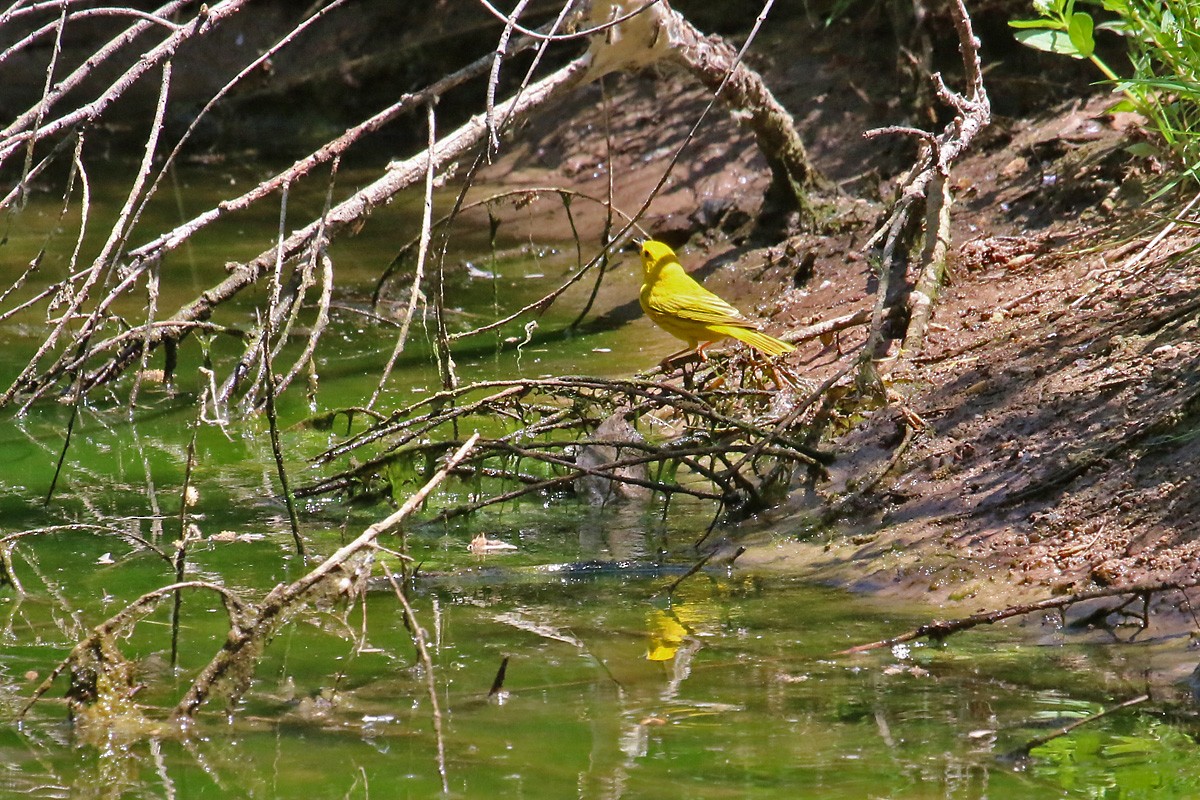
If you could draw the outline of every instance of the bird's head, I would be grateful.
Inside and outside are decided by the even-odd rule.
[[[641,245],[640,250],[644,271],[649,273],[659,268],[665,263],[677,260],[676,254],[667,244],[654,240],[646,240]]]

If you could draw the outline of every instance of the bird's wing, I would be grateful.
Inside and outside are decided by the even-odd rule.
[[[742,317],[737,309],[716,295],[706,290],[697,284],[693,284],[685,291],[653,291],[648,300],[649,308],[663,315],[680,320],[707,325],[718,324],[740,327],[753,327],[752,323]]]

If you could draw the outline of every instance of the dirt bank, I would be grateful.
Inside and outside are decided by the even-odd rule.
[[[764,566],[783,558],[841,582],[960,603],[963,613],[1024,598],[1160,578],[1194,578],[1200,498],[1195,482],[1200,350],[1195,338],[1197,267],[1184,253],[1194,237],[1181,227],[1160,238],[1172,201],[1146,202],[1161,165],[1124,149],[1143,136],[1134,118],[1106,113],[1110,96],[1081,88],[1083,99],[1064,100],[1044,91],[1042,107],[1014,103],[1011,94],[1031,76],[1009,74],[1002,63],[991,77],[1022,117],[1000,116],[954,174],[954,265],[923,353],[881,361],[891,403],[846,417],[834,444],[840,455],[831,481],[817,488],[824,501],[837,500],[855,480],[895,465],[842,521],[864,532],[820,545],[752,550],[743,563]],[[763,64],[769,82],[795,113],[820,168],[844,187],[845,200],[826,228],[815,235],[780,232],[757,224],[767,175],[751,139],[719,106],[707,119],[645,219],[651,233],[681,245],[686,260],[711,286],[767,319],[773,333],[873,307],[878,283],[864,243],[881,219],[893,180],[910,164],[907,144],[861,138],[866,128],[905,121],[890,71],[872,60],[882,51],[831,34],[787,64]],[[616,205],[635,211],[708,101],[707,94],[678,75],[645,75],[609,82],[606,99],[594,88],[552,120],[535,120],[519,135],[515,150],[490,170],[490,182],[570,185],[603,198],[612,169]],[[827,343],[808,341],[792,359],[812,379],[827,377],[864,342],[866,326],[856,326]],[[798,518],[812,510],[811,497],[787,510]],[[814,36],[796,21],[784,35]],[[575,222],[596,230],[598,211]],[[1171,608],[1185,602],[1181,595],[1160,601]],[[905,438],[901,416],[918,426]],[[848,73],[845,62],[856,58],[862,70]]]

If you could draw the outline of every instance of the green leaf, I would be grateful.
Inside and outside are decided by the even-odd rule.
[[[1136,142],[1124,148],[1126,152],[1135,157],[1147,157],[1160,155],[1158,149],[1146,142]]]
[[[1069,4],[1073,7],[1073,0],[1049,0],[1048,7],[1052,13],[1063,16]],[[1035,1],[1035,7],[1038,5]]]
[[[1129,36],[1135,33],[1135,27],[1132,23],[1122,20],[1110,20],[1096,25],[1095,30],[1109,31],[1122,36]]]
[[[1081,57],[1090,57],[1095,49],[1095,44],[1093,34],[1094,25],[1092,17],[1085,12],[1077,12],[1072,14],[1068,22],[1068,31],[1071,42],[1075,47]]]
[[[1106,113],[1129,112],[1137,112],[1137,108],[1133,102],[1126,98],[1117,102],[1106,109]]]
[[[1075,48],[1084,59],[1096,52],[1096,39],[1092,35],[1093,24],[1092,19],[1092,14],[1076,10],[1069,19],[1067,25],[1067,31],[1070,36],[1070,43],[1074,44]]]
[[[1044,30],[1024,30],[1016,32],[1014,36],[1019,42],[1029,47],[1043,51],[1067,55],[1078,58],[1083,57],[1066,32],[1060,31]]]
[[[1020,29],[1027,29],[1031,28],[1053,30],[1066,30],[1065,26],[1055,21],[1046,19],[1027,19],[1023,20],[1012,20],[1007,23],[1009,27]]]

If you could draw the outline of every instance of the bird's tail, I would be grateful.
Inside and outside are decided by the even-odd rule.
[[[752,328],[729,327],[720,329],[722,333],[737,339],[757,350],[769,356],[776,356],[791,352],[796,349],[793,345],[770,336]]]

